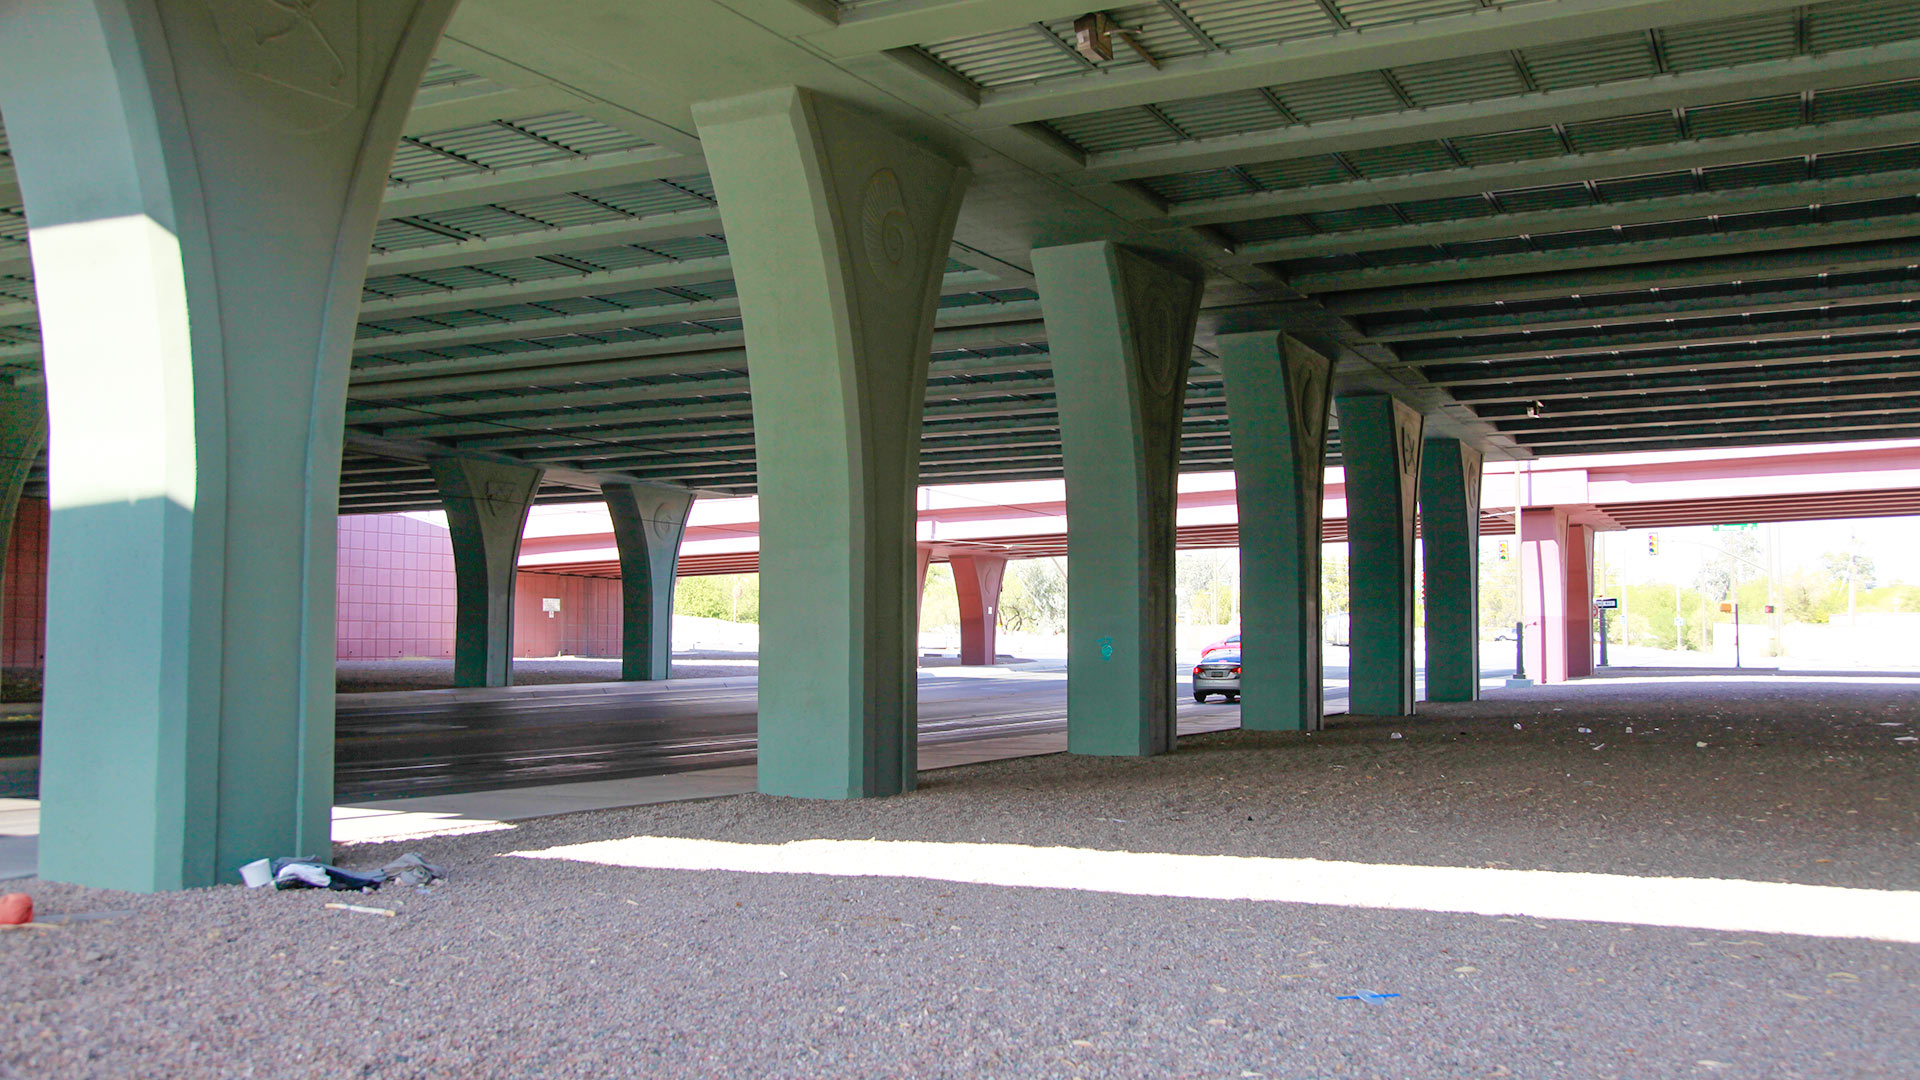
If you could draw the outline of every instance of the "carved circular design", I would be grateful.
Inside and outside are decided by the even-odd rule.
[[[645,508],[646,529],[656,540],[665,541],[673,539],[678,523],[668,516],[670,507],[664,503],[655,503]]]
[[[917,255],[917,238],[908,214],[900,182],[893,170],[883,168],[872,174],[862,198],[860,226],[864,251],[870,271],[884,285],[895,288],[905,287],[913,278],[912,261]]]
[[[1141,357],[1148,388],[1154,395],[1163,397],[1173,392],[1184,372],[1188,358],[1182,354],[1177,340],[1171,306],[1163,296],[1153,295],[1148,298],[1140,313],[1139,347],[1146,354]]]
[[[1302,363],[1296,370],[1294,396],[1295,405],[1303,433],[1310,442],[1317,442],[1321,437],[1325,416],[1325,407],[1316,408],[1319,398],[1317,373]]]

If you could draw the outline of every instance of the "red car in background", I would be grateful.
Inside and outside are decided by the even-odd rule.
[[[1241,642],[1241,633],[1234,633],[1226,638],[1205,647],[1200,654],[1203,660],[1212,653],[1224,650],[1238,652]]]

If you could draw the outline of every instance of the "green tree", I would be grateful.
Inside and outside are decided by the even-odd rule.
[[[924,631],[936,631],[957,630],[960,622],[956,588],[950,564],[937,563],[929,566],[927,582],[920,602],[919,628]]]
[[[1322,615],[1348,612],[1350,599],[1349,562],[1348,548],[1346,544],[1323,545],[1322,554]]]
[[[1012,560],[1006,567],[999,607],[999,624],[1013,631],[1042,634],[1057,634],[1065,632],[1067,611],[1067,585],[1065,559]]]
[[[1843,589],[1847,586],[1850,577],[1857,592],[1876,588],[1877,580],[1874,562],[1871,557],[1857,552],[1827,552],[1820,557],[1822,567],[1828,577]]]
[[[675,615],[710,618],[757,625],[759,609],[759,582],[757,574],[739,575],[707,575],[681,578],[675,583],[674,610]]]
[[[1232,621],[1238,612],[1238,553],[1219,550],[1175,552],[1175,607],[1189,623],[1204,625],[1222,625]]]
[[[1718,534],[1721,539],[1720,548],[1705,560],[1696,579],[1696,588],[1712,600],[1732,598],[1734,582],[1752,580],[1764,573],[1760,566],[1761,545],[1755,530],[1737,530]]]
[[[1480,578],[1479,585],[1480,625],[1482,635],[1489,637],[1503,631],[1509,631],[1520,618],[1520,573],[1517,542],[1512,539],[1493,538],[1482,542],[1479,563]],[[1504,560],[1500,556],[1500,544],[1506,544],[1508,555]]]

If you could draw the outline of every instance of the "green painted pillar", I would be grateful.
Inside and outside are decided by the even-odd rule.
[[[1420,492],[1420,507],[1424,584],[1426,663],[1425,667],[1426,699],[1432,701],[1469,701],[1479,699],[1479,524],[1483,452],[1454,438],[1429,438],[1424,443]]]
[[[1143,756],[1171,750],[1175,736],[1174,606],[1175,480],[1184,396],[1203,281],[1200,274],[1105,242],[1036,249],[1032,254],[1053,366],[1063,449],[1068,524],[1069,584],[1069,751],[1081,754]]]
[[[673,600],[679,550],[694,495],[690,490],[652,485],[606,484],[602,488],[613,524],[621,565],[622,599],[622,679],[630,681],[662,680],[671,678],[671,647]]]
[[[825,798],[877,796],[911,790],[916,778],[916,618],[914,530],[920,432],[934,315],[967,170],[926,142],[911,139],[830,98],[790,87],[695,106],[695,118],[717,192],[741,303],[753,394],[760,508],[761,638],[758,789],[771,794]]]
[[[1324,698],[1321,637],[1321,567],[1325,445],[1333,366],[1330,360],[1287,334],[1268,331],[1219,335],[1216,346],[1225,383],[1232,438],[1239,525],[1243,664],[1242,727],[1254,730],[1317,730],[1322,727]]]
[[[45,392],[42,386],[0,386],[0,581],[4,581],[5,560],[24,485],[45,444],[47,429]]]
[[[1414,625],[1414,547],[1423,422],[1420,412],[1386,395],[1353,395],[1338,398],[1342,456],[1344,460],[1350,552],[1350,632],[1349,711],[1357,715],[1401,716],[1413,714],[1415,682]]]
[[[520,546],[527,516],[539,488],[540,468],[463,457],[435,460],[430,466],[447,516],[455,564],[456,606],[454,683],[456,687],[502,687],[512,685],[514,591]]]
[[[236,866],[264,856],[328,853],[333,774],[337,496],[350,351],[371,238],[392,152],[453,0],[350,0],[298,7],[149,0],[39,0],[0,5],[0,105],[26,208],[43,340],[50,415],[50,592],[41,775],[40,874],[53,880],[149,892],[237,880]]]

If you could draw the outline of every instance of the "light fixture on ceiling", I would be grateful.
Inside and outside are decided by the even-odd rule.
[[[1144,60],[1157,70],[1161,64],[1135,38],[1136,30],[1118,25],[1106,12],[1091,12],[1076,19],[1074,23],[1076,52],[1091,62],[1098,63],[1112,60],[1114,56],[1112,38],[1117,35]]]

